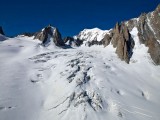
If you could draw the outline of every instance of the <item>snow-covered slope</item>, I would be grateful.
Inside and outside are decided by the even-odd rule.
[[[84,41],[84,42],[82,43],[87,44],[87,42],[96,41],[100,41],[104,38],[105,34],[109,34],[109,30],[102,30],[98,28],[95,28],[91,29],[85,29],[82,31],[76,36],[74,37]]]
[[[145,46],[140,44],[137,35],[137,28],[135,28],[130,32],[135,42],[134,52],[129,65],[119,59],[115,53],[115,49],[110,45],[105,48],[101,46],[83,47],[72,49],[56,49],[50,50],[39,45],[39,41],[33,40],[33,38],[23,37],[20,36],[16,38],[9,39],[0,43],[0,120],[76,120],[160,120],[159,110],[160,112],[160,93],[159,95],[160,87],[160,66],[155,66],[152,62]]]

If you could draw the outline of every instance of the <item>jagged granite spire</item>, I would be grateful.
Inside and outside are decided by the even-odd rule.
[[[63,41],[60,33],[58,29],[54,27],[53,27],[50,25],[49,25],[43,29],[39,32],[34,35],[35,36],[34,39],[38,39],[41,40],[43,45],[48,44],[50,41],[51,43],[50,38],[54,39],[53,40],[52,42],[57,46],[64,46],[64,42]]]

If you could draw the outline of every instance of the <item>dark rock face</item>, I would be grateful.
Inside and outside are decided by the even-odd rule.
[[[116,23],[116,24],[113,30],[110,31],[110,34],[106,34],[102,41],[102,43],[105,47],[111,43],[112,43],[113,47],[116,48],[116,53],[120,59],[126,61],[124,62],[129,63],[131,57],[133,52],[132,51],[134,47],[134,41],[131,36],[127,27],[124,23],[118,24],[120,23]]]
[[[76,45],[74,41],[74,39],[75,38],[71,37],[67,36],[69,37],[65,37],[63,40],[66,45],[67,42],[69,46],[71,46]]]
[[[1,26],[0,27],[0,34],[5,35]]]
[[[157,40],[159,40],[160,39],[159,35],[160,35],[156,29],[159,29],[156,27],[154,27],[151,21],[152,21],[149,17],[150,14],[143,14],[145,15],[141,15],[139,19],[138,25],[137,29],[138,27],[138,33],[139,31],[138,35],[141,43],[145,44],[149,49],[148,50],[149,54],[150,52],[151,57],[155,64],[160,64],[160,46]],[[158,27],[158,23],[157,21],[157,25]],[[157,16],[153,17],[156,18],[156,17]],[[160,18],[159,19],[160,21]],[[160,26],[160,23],[159,24]]]
[[[123,60],[127,63],[129,63],[129,61],[132,55],[132,51],[134,46],[134,42],[130,34],[128,29],[125,25],[124,23],[120,24],[120,25],[117,23],[114,30],[113,31],[113,37],[111,43],[112,41],[113,47],[116,47],[116,52],[118,56],[121,60]]]
[[[53,36],[54,40],[53,38],[54,43],[58,46],[64,46],[64,41],[63,41],[60,33],[56,27],[53,34]]]
[[[114,48],[117,46],[120,35],[120,27],[119,23],[116,23],[116,25],[113,30],[112,33],[113,31],[112,35],[113,34],[112,40],[111,43],[112,43]]]
[[[128,21],[128,23],[127,27],[128,27],[130,31],[135,27],[137,27],[138,31],[138,34],[140,41],[141,44],[144,44],[149,48],[148,51],[149,52],[151,57],[155,64],[160,65],[160,45],[157,40],[160,40],[160,5],[157,5],[159,6],[155,9],[156,10],[152,12],[147,14],[145,13],[141,14],[138,20],[133,19]]]
[[[66,37],[63,39],[64,43],[69,42],[67,41],[71,42],[74,41],[74,38],[72,37],[66,36],[68,37]]]
[[[53,42],[54,42],[56,46],[64,46],[64,43],[61,37],[61,35],[57,28],[54,28],[50,26],[49,26],[45,28],[40,32],[37,33],[33,36],[35,36],[34,39],[38,39],[42,41],[42,44],[47,44],[49,42],[48,39],[49,37],[53,38]]]

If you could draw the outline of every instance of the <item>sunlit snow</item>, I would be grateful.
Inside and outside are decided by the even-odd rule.
[[[41,46],[39,41],[32,38],[20,36],[15,38],[11,38],[5,41],[0,41],[0,120],[159,120],[160,118],[160,75],[160,66],[155,66],[147,52],[148,48],[139,43],[137,28],[133,28],[131,34],[135,42],[134,52],[129,65],[119,59],[115,53],[115,48],[113,48],[111,44],[105,48],[102,46],[83,47],[66,49],[61,49],[57,47],[45,47]]]

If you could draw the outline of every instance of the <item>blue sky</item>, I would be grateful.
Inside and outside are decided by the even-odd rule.
[[[97,27],[103,29],[108,29],[113,28],[116,22],[118,22],[130,19],[130,18],[137,17],[143,12],[153,11],[157,6],[160,2],[160,0],[33,0],[4,0],[0,2],[0,24],[3,28],[7,36],[11,36],[19,34],[25,32],[36,32],[49,24],[58,28],[61,33],[63,37],[66,36],[72,36],[78,33],[85,28],[92,28]]]

